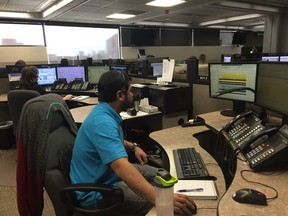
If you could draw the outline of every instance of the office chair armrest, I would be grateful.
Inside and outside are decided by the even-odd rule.
[[[72,184],[65,186],[62,190],[60,194],[61,199],[64,204],[74,212],[80,213],[91,214],[96,214],[108,212],[114,209],[118,206],[123,202],[124,196],[122,189],[116,186],[101,184],[87,183],[84,183],[80,184]],[[75,203],[76,198],[74,192],[76,191],[95,191],[101,193],[102,197],[103,197],[101,201],[102,202],[97,202],[97,208],[90,208],[88,209],[77,204],[77,200]],[[74,197],[74,201],[70,200],[72,195]]]

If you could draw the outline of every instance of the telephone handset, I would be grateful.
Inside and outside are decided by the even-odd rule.
[[[271,128],[269,132],[271,134],[263,134],[263,136],[259,136],[255,141],[250,144],[251,150],[244,154],[245,157],[251,168],[255,170],[262,170],[268,166],[278,163],[286,162],[288,159],[287,155],[288,153],[288,125],[283,125],[279,130],[275,130],[275,128]]]
[[[278,132],[278,128],[277,127],[273,127],[271,128],[266,128],[262,130],[257,133],[253,134],[246,139],[244,143],[239,148],[242,152],[246,152],[250,151],[258,146],[267,140],[269,137]]]
[[[54,82],[51,87],[52,90],[62,90],[67,83],[66,79],[59,79],[55,81]]]

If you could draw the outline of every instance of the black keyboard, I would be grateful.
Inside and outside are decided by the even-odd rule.
[[[201,156],[194,148],[180,148],[178,149],[174,149],[173,151],[174,161],[178,179],[209,179],[210,176]]]

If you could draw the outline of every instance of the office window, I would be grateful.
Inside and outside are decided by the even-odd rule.
[[[233,37],[235,31],[230,31],[220,30],[220,45],[230,45],[231,47],[232,43]]]
[[[89,58],[96,59],[120,59],[119,34],[119,30],[115,28],[104,28],[82,27],[60,26],[45,25],[45,30],[47,46],[48,57],[50,63],[59,63],[63,58],[71,60],[81,60]]]
[[[27,24],[9,24],[3,23],[1,24],[0,25],[0,45],[7,46],[7,45],[18,46],[28,45],[37,46],[42,46],[46,45],[44,43],[43,28],[41,24],[35,24],[31,25]]]

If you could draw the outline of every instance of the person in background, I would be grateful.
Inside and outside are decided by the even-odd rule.
[[[133,100],[133,96],[130,78],[127,73],[121,73],[114,71],[110,71],[103,74],[100,78],[98,86],[98,97],[99,103],[90,113],[79,128],[73,149],[72,158],[70,166],[70,176],[72,184],[81,183],[98,183],[115,185],[121,188],[124,193],[124,201],[116,211],[126,214],[146,215],[155,204],[155,190],[153,184],[153,180],[158,169],[147,164],[147,154],[136,144],[124,139],[122,128],[122,119],[119,112],[125,111],[132,106]],[[179,214],[186,215],[191,215],[196,206],[194,202],[188,196],[174,193],[174,211]],[[101,205],[101,197],[99,193],[95,192],[82,192],[78,191],[76,195],[81,205],[90,208],[96,207]],[[127,152],[134,153],[138,163],[129,163]]]
[[[38,68],[34,66],[24,66],[21,71],[20,83],[20,87],[21,89],[32,90],[39,92],[41,95],[46,94],[46,91],[42,86],[38,85],[39,73]],[[70,94],[68,94],[64,97],[62,98],[65,100],[72,100],[70,99],[74,96]]]
[[[14,65],[17,67],[23,67],[27,65],[25,61],[23,60],[20,60],[16,61]]]

